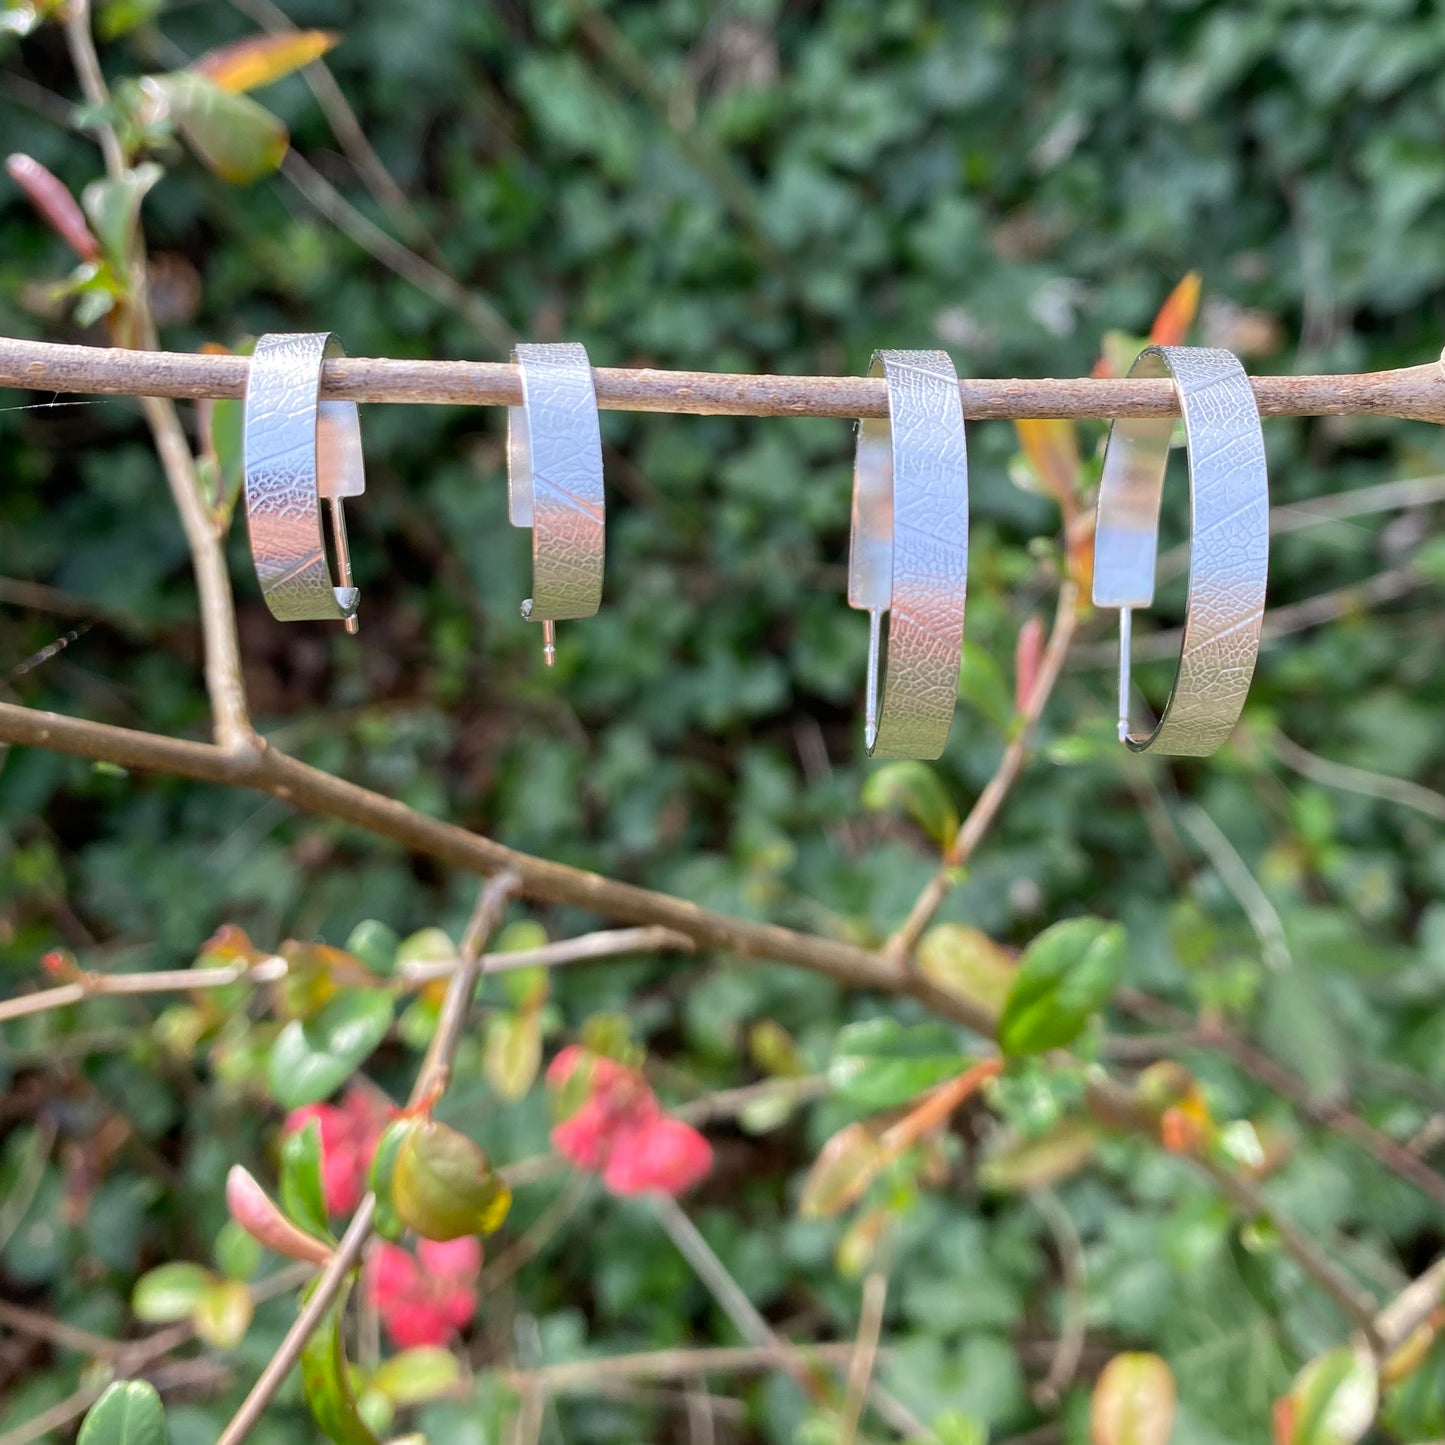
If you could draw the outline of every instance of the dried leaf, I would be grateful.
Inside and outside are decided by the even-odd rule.
[[[1073,513],[1081,474],[1081,464],[1077,433],[1073,423],[1063,419],[1025,419],[1014,422],[1027,461],[1047,494],[1057,502],[1067,517]]]

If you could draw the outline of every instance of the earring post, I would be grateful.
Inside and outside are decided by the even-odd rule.
[[[877,609],[869,609],[869,636],[865,706],[865,747],[870,754],[875,746],[877,735],[878,697],[878,678],[881,637],[881,612]]]
[[[1121,743],[1128,741],[1130,726],[1129,709],[1131,688],[1132,608],[1122,607],[1119,611],[1119,638],[1120,646],[1118,684],[1118,738]]]
[[[347,533],[342,502],[338,496],[330,499],[329,512],[333,541],[341,585],[345,588],[352,588],[353,581]],[[344,619],[344,626],[347,634],[356,635],[359,631],[359,620],[354,614]]]

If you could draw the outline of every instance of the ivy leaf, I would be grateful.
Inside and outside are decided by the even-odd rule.
[[[310,1020],[288,1022],[273,1044],[268,1061],[268,1082],[272,1095],[286,1109],[324,1100],[341,1086],[385,1038],[393,1017],[391,996],[375,990],[354,990],[336,997]]]
[[[282,1204],[288,1217],[307,1232],[329,1243],[335,1242],[330,1232],[328,1212],[326,1207],[321,1162],[321,1141],[319,1123],[313,1118],[302,1129],[291,1132],[284,1139],[281,1152],[280,1188]]]
[[[201,1265],[187,1262],[172,1262],[150,1270],[137,1281],[132,1294],[132,1309],[137,1318],[149,1323],[168,1323],[189,1317],[207,1288],[214,1282],[215,1276]]]
[[[906,1026],[891,1018],[881,1017],[848,1025],[838,1034],[827,1074],[834,1091],[866,1110],[884,1110],[902,1106],[930,1088],[961,1072],[969,1062],[959,1050],[954,1030],[940,1022]]]
[[[351,1383],[341,1330],[344,1306],[349,1290],[344,1290],[309,1339],[302,1352],[300,1360],[304,1397],[318,1428],[336,1445],[378,1445],[376,1438],[361,1416]]]
[[[111,1384],[89,1410],[79,1432],[77,1445],[166,1445],[168,1438],[163,1405],[153,1385],[143,1381],[125,1381]]]
[[[926,834],[944,848],[952,842],[958,827],[957,813],[937,773],[923,762],[904,759],[884,764],[869,775],[862,790],[862,800],[865,807],[875,811],[888,811],[901,806]]]
[[[289,133],[283,122],[247,97],[227,92],[200,74],[184,70],[147,78],[142,84],[148,93],[165,107],[183,137],[206,167],[230,184],[247,185],[277,170],[289,148]]]
[[[274,34],[255,35],[212,49],[193,62],[190,69],[225,92],[238,93],[266,86],[320,58],[338,43],[340,36],[335,32],[316,30],[298,30]]]
[[[999,1025],[998,1042],[1005,1055],[1033,1054],[1065,1046],[1079,1036],[1091,1017],[1105,1005],[1118,982],[1122,966],[1126,936],[1123,926],[1088,917],[1068,920],[1052,926],[1033,940],[1020,959],[1018,974],[1010,992]]]

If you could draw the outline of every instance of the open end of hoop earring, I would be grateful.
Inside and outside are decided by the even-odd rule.
[[[872,608],[869,612],[869,635],[865,708],[865,749],[870,756],[873,752],[876,744],[878,728],[878,683],[881,637],[881,611]]]
[[[337,569],[341,586],[334,588],[338,604],[346,614],[343,627],[348,634],[355,635],[359,632],[359,621],[355,611],[358,599],[357,590],[354,585],[343,504],[340,496],[330,498],[329,509],[333,546],[336,557]]]
[[[1132,608],[1123,606],[1119,611],[1118,723],[1118,741],[1125,744],[1130,735],[1131,659],[1132,633]]]

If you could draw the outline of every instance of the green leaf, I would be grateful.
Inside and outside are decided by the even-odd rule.
[[[244,1283],[231,1280],[216,1280],[203,1292],[193,1312],[196,1333],[201,1340],[219,1349],[233,1349],[243,1339],[252,1319],[253,1305],[251,1292]]]
[[[132,1296],[132,1309],[137,1318],[150,1323],[166,1323],[189,1317],[203,1293],[215,1280],[213,1273],[197,1263],[174,1262],[152,1269],[137,1280]]]
[[[374,919],[364,919],[355,926],[348,937],[345,946],[346,950],[361,959],[368,969],[379,975],[391,975],[395,970],[400,942],[398,934],[386,924]],[[218,437],[217,450],[219,456],[220,448]]]
[[[310,1020],[288,1022],[273,1044],[268,1062],[268,1085],[277,1101],[287,1109],[327,1099],[359,1068],[385,1037],[392,1021],[393,1005],[389,994],[372,990],[352,990],[335,998]]]
[[[542,1046],[540,1019],[535,1010],[521,1013],[498,1012],[488,1022],[483,1058],[483,1066],[486,1077],[495,1093],[504,1100],[515,1100],[525,1096],[536,1078],[540,1066]]]
[[[408,1133],[419,1125],[415,1118],[401,1118],[391,1122],[382,1133],[368,1168],[368,1187],[376,1197],[374,1228],[381,1237],[394,1241],[400,1239],[407,1228],[397,1209],[392,1195],[392,1186],[397,1156]]]
[[[936,1021],[908,1027],[891,1018],[881,1017],[847,1025],[837,1036],[828,1071],[829,1081],[836,1092],[864,1109],[881,1110],[899,1107],[966,1068],[969,1061],[960,1051],[955,1030]]]
[[[145,1381],[125,1381],[111,1384],[87,1413],[78,1435],[77,1445],[166,1445],[168,1437],[163,1406],[155,1388]]]
[[[1013,690],[993,655],[977,643],[964,641],[960,674],[960,698],[974,707],[1002,732],[1006,732],[1013,720],[1015,711]]]
[[[958,829],[958,815],[937,773],[925,763],[915,760],[905,759],[885,763],[870,773],[863,786],[862,801],[865,807],[875,811],[888,811],[902,807],[921,829],[942,848],[950,845]]]
[[[1090,1410],[1090,1438],[1094,1445],[1167,1445],[1172,1435],[1177,1405],[1177,1392],[1173,1374],[1164,1360],[1152,1353],[1124,1353],[1109,1359],[1094,1388]]]
[[[144,163],[114,178],[99,179],[88,184],[82,193],[81,203],[108,262],[117,273],[123,274],[128,267],[143,198],[164,174],[162,167],[153,163]]]
[[[409,966],[435,966],[454,967],[461,961],[456,943],[439,927],[428,927],[413,933],[401,941],[395,954],[395,971],[402,974]]]
[[[360,1415],[352,1388],[341,1328],[347,1291],[342,1292],[309,1339],[302,1352],[300,1363],[305,1400],[319,1428],[336,1445],[377,1445],[377,1440]]]
[[[165,0],[103,0],[96,17],[96,27],[99,38],[106,41],[114,40],[156,18],[164,8]]]
[[[1351,1053],[1338,1025],[1328,1009],[1318,979],[1298,967],[1287,967],[1269,972],[1258,1017],[1259,1040],[1280,1062],[1294,1069],[1306,1083],[1313,1103],[1324,1103],[1339,1099],[1347,1087]]]
[[[995,1131],[978,1166],[977,1179],[983,1189],[996,1192],[1024,1192],[1053,1185],[1077,1172],[1087,1163],[1098,1147],[1099,1135],[1092,1125],[1084,1121],[1065,1120],[1037,1138],[1021,1137],[1006,1129]]]
[[[177,127],[198,158],[214,173],[231,184],[249,184],[275,171],[285,157],[290,139],[285,124],[247,96],[227,92],[198,74],[185,70],[147,78],[142,85],[164,102]]]
[[[919,971],[933,983],[950,993],[981,1005],[994,1014],[1001,1013],[1016,978],[1017,965],[1007,951],[986,934],[976,928],[955,924],[940,924],[930,929],[919,942],[916,959]]]
[[[1311,1360],[1298,1374],[1287,1396],[1277,1406],[1279,1445],[1354,1445],[1369,1429],[1378,1408],[1378,1374],[1366,1351],[1340,1345]]]
[[[1117,984],[1122,968],[1126,937],[1123,926],[1093,918],[1079,918],[1057,923],[1036,937],[1023,954],[1000,1021],[997,1041],[1005,1055],[1033,1054],[1069,1045],[1107,1002]]]
[[[403,1351],[382,1364],[370,1381],[370,1388],[382,1392],[396,1405],[411,1405],[438,1398],[462,1379],[462,1364],[450,1350],[433,1347],[421,1347]]]
[[[482,1149],[469,1138],[446,1125],[427,1119],[404,1133],[391,1176],[391,1197],[402,1220],[424,1238],[443,1241],[473,1234],[490,1234],[500,1227],[511,1205],[511,1192]]]
[[[330,1243],[336,1242],[329,1229],[329,1218],[325,1200],[321,1163],[321,1140],[319,1122],[312,1118],[303,1128],[286,1135],[281,1148],[280,1190],[282,1206],[291,1221],[313,1235]]]

